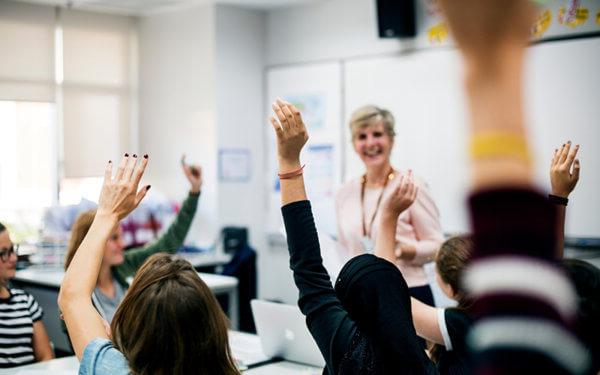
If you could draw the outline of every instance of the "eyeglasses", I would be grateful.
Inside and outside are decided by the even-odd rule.
[[[12,244],[10,248],[4,248],[0,250],[0,259],[4,262],[8,261],[10,258],[12,254],[16,254],[18,257],[18,253],[19,245]]]

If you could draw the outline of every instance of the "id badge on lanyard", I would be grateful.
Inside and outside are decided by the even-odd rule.
[[[374,251],[374,244],[372,239],[368,236],[362,236],[361,238],[361,242],[363,249],[366,252],[364,253],[372,254]]]

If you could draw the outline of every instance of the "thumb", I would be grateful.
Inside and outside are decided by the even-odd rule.
[[[147,185],[139,190],[136,196],[135,203],[136,207],[140,204],[143,199],[148,191],[151,187],[151,185]]]

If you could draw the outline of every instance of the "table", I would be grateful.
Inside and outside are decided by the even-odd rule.
[[[71,375],[76,375],[79,367],[79,362],[75,356],[67,357],[9,369],[0,370],[0,375],[15,375],[22,371],[32,375],[36,373],[42,374]],[[244,374],[253,375],[318,375],[322,374],[322,368],[319,368],[286,361],[281,362],[265,364],[243,371]],[[261,359],[260,338],[256,335],[233,331],[229,331],[229,340],[232,352],[235,358],[248,358],[249,353],[257,359]]]
[[[44,310],[43,322],[55,348],[63,352],[72,352],[67,337],[63,331],[59,317],[58,304],[57,306],[58,293],[64,274],[63,269],[51,268],[30,268],[17,271],[16,276],[11,282],[14,287],[23,289],[34,296],[38,303]],[[231,322],[232,328],[237,328],[239,319],[238,314],[238,294],[237,290],[238,280],[234,277],[203,273],[199,273],[199,275],[213,292],[216,295],[227,295],[229,301],[227,314]]]

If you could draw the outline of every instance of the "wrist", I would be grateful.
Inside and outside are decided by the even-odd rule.
[[[570,192],[558,189],[552,189],[550,195],[556,196],[562,198],[568,198],[570,193]]]
[[[119,220],[117,213],[105,212],[98,210],[92,223],[104,228],[108,227],[112,228],[116,226],[118,224]]]
[[[194,195],[199,195],[201,192],[201,187],[196,187],[192,186],[189,191],[189,194]]]
[[[290,172],[296,170],[301,167],[300,161],[299,158],[288,159],[280,158],[279,159],[279,173],[285,173]]]

